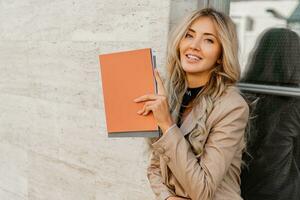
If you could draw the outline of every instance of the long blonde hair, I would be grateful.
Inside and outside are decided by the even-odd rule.
[[[206,121],[213,108],[214,101],[219,97],[220,97],[227,87],[236,83],[240,77],[240,68],[238,60],[238,41],[234,23],[228,16],[211,8],[206,8],[201,10],[197,10],[193,12],[188,16],[174,29],[168,42],[167,63],[167,73],[168,75],[166,85],[170,110],[172,115],[177,119],[183,96],[188,86],[186,76],[181,64],[180,59],[179,44],[186,34],[188,29],[192,24],[194,22],[201,17],[209,17],[215,25],[222,48],[221,63],[212,69],[210,78],[201,91],[193,101],[192,106],[200,103],[203,109],[200,115],[197,113],[198,118],[197,121],[197,128],[189,134],[189,141],[196,156],[201,157],[203,144],[199,142],[201,134],[208,134],[209,130],[206,126]]]

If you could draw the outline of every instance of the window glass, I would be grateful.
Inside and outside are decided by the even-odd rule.
[[[249,1],[231,1],[230,8],[230,14],[236,24],[240,46],[240,58],[242,73],[242,82],[293,87],[299,87],[300,77],[300,47],[299,43],[300,23],[300,6],[299,1],[295,0]]]
[[[243,155],[243,159],[247,167],[242,167],[241,178],[241,194],[244,200],[286,199],[295,200],[300,200],[300,104],[300,91],[299,87],[300,79],[300,44],[299,40],[300,28],[300,8],[299,1],[294,0],[254,1],[234,1],[232,0],[230,4],[230,14],[236,25],[238,35],[240,44],[240,57],[242,72],[242,78],[239,85],[250,106],[250,116],[246,133],[246,139],[247,145],[246,151]]]

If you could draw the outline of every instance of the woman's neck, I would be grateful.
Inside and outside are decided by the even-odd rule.
[[[190,88],[195,88],[204,86],[209,80],[210,76],[206,74],[205,75],[201,75],[197,74],[198,75],[192,74],[186,74],[187,78],[188,86]]]

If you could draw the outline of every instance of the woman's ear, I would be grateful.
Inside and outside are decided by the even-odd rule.
[[[218,64],[221,64],[222,62],[221,58],[220,60],[219,58],[217,61]]]

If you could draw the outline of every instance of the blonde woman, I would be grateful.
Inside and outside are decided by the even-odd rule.
[[[242,159],[242,152],[245,146],[244,133],[248,117],[248,106],[235,87],[240,75],[237,51],[238,46],[236,33],[234,25],[229,17],[212,9],[203,9],[192,13],[177,27],[169,41],[167,66],[168,76],[165,90],[164,85],[157,71],[155,75],[158,85],[158,94],[147,94],[137,98],[135,102],[144,104],[144,108],[137,113],[141,115],[148,115],[151,111],[163,135],[152,143],[152,151],[147,175],[152,189],[157,199],[162,200],[178,200],[182,199],[203,200],[213,199],[218,200],[233,200],[242,199],[240,195],[240,171]]]

